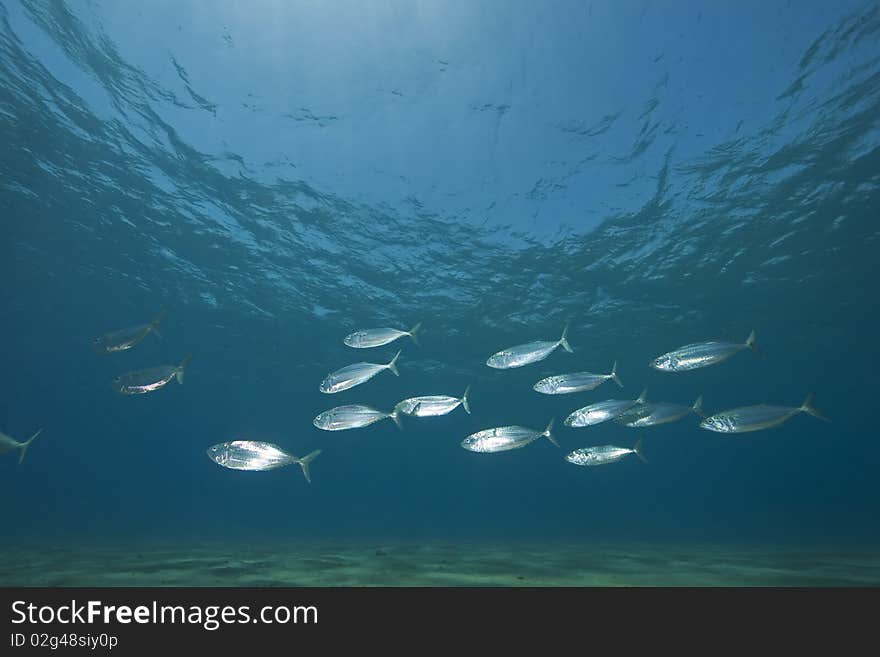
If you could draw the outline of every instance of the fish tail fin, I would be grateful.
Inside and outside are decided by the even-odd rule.
[[[691,409],[694,413],[700,416],[705,418],[706,416],[702,408],[702,404],[703,398],[701,394],[695,401]]]
[[[185,370],[191,360],[192,356],[191,354],[185,357],[179,366],[175,374],[178,383],[182,385],[184,382]]]
[[[756,334],[754,330],[752,330],[747,339],[745,343],[747,347],[748,347],[754,351],[760,353],[756,343]]]
[[[553,444],[558,448],[562,448],[552,434],[552,430],[554,425],[555,418],[551,418],[546,428],[542,434],[545,437]]]
[[[310,469],[309,466],[311,462],[321,454],[322,450],[318,449],[301,458],[296,459],[296,461],[301,467],[304,476],[307,482],[311,483]]]
[[[623,388],[623,385],[617,373],[617,361],[615,361],[613,365],[612,370],[610,376],[615,382],[619,387]]]
[[[569,322],[566,322],[559,342],[564,349],[569,353],[573,353],[573,350],[567,339],[568,332],[569,326]]]
[[[423,322],[419,322],[409,330],[408,334],[417,346],[421,346],[417,336]]]
[[[633,451],[644,463],[648,463],[647,459],[644,456],[642,452],[642,439],[639,439],[633,447]]]
[[[43,430],[43,427],[34,434],[25,442],[20,446],[20,452],[19,459],[18,463],[21,464],[24,458],[26,452],[31,443],[38,437]]]
[[[396,407],[388,416],[394,421],[398,428],[402,430],[404,429],[400,415]]]
[[[151,331],[161,338],[161,334],[158,330],[159,325],[167,314],[167,310],[163,307],[150,323]]]
[[[647,400],[647,388],[645,388],[636,400],[637,403],[644,404]]]
[[[391,370],[396,376],[399,376],[399,372],[396,363],[401,353],[401,350],[399,350],[391,361],[388,363],[387,368]]]
[[[470,390],[470,386],[467,386],[461,399],[461,402],[464,409],[468,414],[472,414],[471,413],[468,394]]]
[[[809,392],[800,408],[800,411],[805,412],[817,418],[830,423],[830,419],[817,410],[813,405],[815,393]]]

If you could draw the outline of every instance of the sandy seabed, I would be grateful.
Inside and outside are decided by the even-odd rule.
[[[880,586],[880,549],[822,549],[711,545],[689,546],[559,544],[433,544],[327,543],[237,544],[222,543],[85,545],[65,547],[35,544],[4,547],[4,558],[0,567],[0,586],[236,586],[725,586]]]

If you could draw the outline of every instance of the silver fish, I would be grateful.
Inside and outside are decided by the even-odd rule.
[[[565,394],[584,391],[593,390],[607,380],[614,380],[621,389],[623,385],[616,372],[617,361],[615,361],[610,374],[596,374],[588,372],[580,372],[550,376],[539,381],[532,387],[535,391],[545,394]]]
[[[396,364],[401,351],[398,351],[394,358],[387,364],[357,363],[344,367],[328,375],[321,383],[319,388],[322,393],[332,394],[360,385],[385,370],[391,370],[396,376],[400,376]]]
[[[27,449],[34,440],[43,431],[42,427],[25,442],[19,442],[10,436],[0,432],[0,454],[4,454],[16,450],[20,450],[18,464],[22,463]]]
[[[354,332],[346,336],[343,340],[345,345],[355,348],[370,348],[385,345],[398,339],[404,336],[409,336],[419,346],[417,334],[421,326],[421,322],[412,327],[409,331],[403,331],[391,328],[382,328],[363,330]]]
[[[93,340],[93,347],[99,353],[112,353],[127,350],[138,344],[151,332],[161,337],[158,331],[158,327],[167,312],[163,308],[156,317],[149,323],[131,327],[107,333]]]
[[[825,421],[831,421],[813,407],[814,394],[810,392],[800,407],[795,407],[764,405],[741,407],[721,412],[707,418],[700,423],[700,428],[723,433],[742,433],[766,429],[780,425],[793,416],[803,412]]]
[[[207,449],[207,454],[213,461],[222,466],[231,469],[251,471],[266,471],[296,463],[300,465],[306,480],[311,483],[309,464],[320,454],[322,450],[316,450],[301,458],[286,452],[274,444],[266,442],[243,440],[233,441],[216,444]]]
[[[745,343],[737,343],[714,341],[690,344],[664,354],[652,360],[649,365],[658,370],[668,372],[679,372],[691,370],[723,362],[737,353],[746,349],[757,351],[755,332],[752,331]]]
[[[589,405],[572,412],[565,420],[564,425],[571,427],[583,427],[598,424],[615,418],[637,404],[645,404],[647,391],[645,389],[636,400],[606,400]]]
[[[474,452],[485,453],[491,453],[521,448],[542,437],[548,438],[555,446],[560,447],[551,433],[554,421],[551,419],[545,430],[541,431],[520,426],[509,426],[486,429],[470,435],[460,443],[463,448]]]
[[[662,402],[658,403],[647,403],[632,407],[615,418],[615,422],[627,427],[638,428],[660,425],[680,420],[692,412],[705,418],[702,408],[702,396],[699,396],[691,407]]]
[[[414,397],[403,400],[395,406],[395,410],[405,414],[419,417],[438,416],[448,414],[460,405],[469,415],[471,413],[469,403],[468,395],[470,388],[468,385],[461,398],[457,398],[449,396],[426,396]]]
[[[612,445],[606,445],[581,448],[573,451],[564,457],[568,462],[581,466],[595,466],[613,463],[630,454],[636,454],[643,462],[647,462],[641,451],[641,440],[638,440],[632,449],[620,447]]]
[[[568,353],[574,353],[567,340],[568,324],[566,324],[561,337],[558,341],[538,341],[512,347],[498,352],[489,357],[486,362],[489,367],[500,369],[507,369],[525,366],[532,363],[541,361],[548,357],[557,347],[562,346]]]
[[[324,411],[314,418],[313,423],[319,429],[330,431],[344,430],[364,427],[386,418],[392,418],[401,430],[402,427],[397,409],[388,414],[371,407],[362,405],[344,405]]]
[[[176,378],[179,384],[183,384],[185,369],[193,356],[188,355],[178,366],[165,365],[127,373],[116,377],[112,383],[113,389],[122,394],[132,395],[149,393],[163,387]]]

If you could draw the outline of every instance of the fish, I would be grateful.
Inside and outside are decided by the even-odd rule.
[[[414,397],[403,400],[395,406],[395,410],[403,414],[420,417],[437,416],[448,414],[461,405],[467,413],[471,413],[468,396],[470,386],[468,386],[461,398],[457,398],[449,396],[426,396]]]
[[[647,391],[645,389],[636,400],[620,400],[612,399],[595,403],[576,410],[565,419],[564,424],[570,427],[583,427],[598,424],[615,418],[637,404],[645,404]]]
[[[244,440],[236,440],[216,444],[207,449],[207,454],[211,460],[224,467],[237,470],[256,471],[266,471],[294,464],[299,464],[307,482],[311,483],[309,464],[323,451],[318,449],[301,458],[286,452],[276,445],[267,442]]]
[[[482,453],[491,453],[510,450],[524,447],[539,438],[545,437],[558,447],[559,445],[551,433],[554,422],[552,418],[544,431],[540,431],[520,426],[508,426],[486,429],[470,435],[461,442],[461,447],[470,451]]]
[[[638,440],[632,449],[610,445],[605,445],[582,448],[574,450],[565,456],[565,460],[576,465],[583,466],[595,466],[613,463],[618,461],[629,454],[634,454],[640,458],[643,462],[647,462],[641,451],[641,440]]]
[[[31,443],[41,434],[44,429],[42,427],[26,441],[20,442],[0,431],[0,454],[4,454],[16,450],[20,450],[18,464],[22,463],[26,452]]]
[[[154,319],[149,323],[113,331],[93,339],[93,347],[99,353],[113,353],[130,349],[142,341],[148,334],[153,333],[160,337],[158,326],[167,313],[163,308]]]
[[[164,365],[126,373],[115,378],[112,383],[113,389],[122,394],[132,395],[149,393],[163,387],[176,378],[179,384],[183,385],[185,370],[193,356],[188,355],[178,366]]]
[[[561,345],[569,354],[574,352],[567,340],[568,324],[566,323],[561,337],[557,342],[547,341],[537,341],[505,349],[494,354],[487,359],[486,364],[490,367],[497,369],[508,369],[520,367],[545,359]]]
[[[342,368],[326,376],[319,387],[320,391],[327,394],[333,394],[360,385],[385,370],[389,370],[397,376],[399,376],[396,362],[402,351],[398,351],[392,360],[387,364],[376,364],[363,362],[350,365]]]
[[[736,343],[716,341],[689,344],[657,357],[648,364],[653,368],[665,372],[678,372],[687,371],[723,362],[741,351],[748,349],[757,351],[755,331],[751,331],[745,343]]]
[[[343,405],[323,412],[314,418],[313,425],[320,429],[330,431],[334,431],[365,427],[378,421],[388,418],[392,418],[399,428],[403,429],[397,409],[390,413],[386,413],[365,405]]]
[[[758,405],[736,408],[720,412],[705,419],[699,424],[700,428],[723,433],[741,433],[755,431],[774,427],[780,425],[795,415],[804,412],[824,421],[831,421],[813,406],[814,394],[809,392],[801,406],[797,407],[765,405]]]
[[[532,387],[535,391],[545,394],[564,394],[592,390],[599,386],[605,381],[610,379],[615,381],[620,388],[624,387],[616,372],[617,362],[615,361],[610,374],[595,374],[588,372],[580,372],[550,376],[539,381]]]
[[[657,403],[647,403],[632,407],[616,417],[614,421],[624,426],[635,428],[660,425],[680,420],[689,414],[694,413],[704,418],[706,417],[702,410],[702,396],[699,396],[691,407],[663,402]]]
[[[421,326],[421,322],[419,322],[408,331],[403,331],[392,328],[380,328],[357,331],[346,336],[343,340],[345,345],[355,348],[371,348],[388,344],[404,336],[409,336],[417,346],[420,344],[417,338],[417,334]]]

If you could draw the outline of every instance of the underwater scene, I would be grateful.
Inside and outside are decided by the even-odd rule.
[[[0,216],[2,220],[0,475],[3,499],[1,586],[880,586],[880,442],[874,416],[880,355],[877,271],[880,249],[880,3],[851,0],[696,1],[308,0],[101,2],[97,0],[0,0]]]

